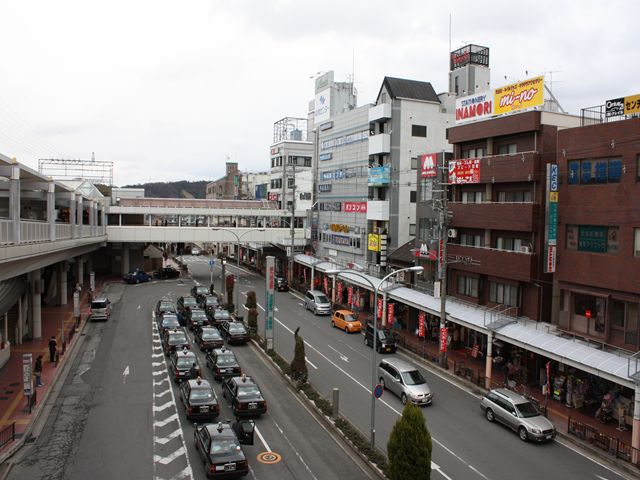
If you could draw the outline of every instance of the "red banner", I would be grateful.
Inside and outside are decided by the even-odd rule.
[[[425,312],[420,312],[418,316],[418,335],[421,339],[425,337],[425,319],[426,315]]]
[[[367,202],[343,202],[342,206],[344,212],[355,213],[367,213]]]
[[[382,318],[383,308],[383,300],[382,298],[378,298],[377,307],[377,313],[378,319],[380,319]]]
[[[387,319],[387,324],[388,326],[392,326],[394,322],[394,304],[390,302],[387,306],[388,310]]]
[[[337,286],[337,300],[338,302],[342,302],[343,286],[342,282],[339,282]]]
[[[480,183],[480,158],[475,158],[473,159],[462,159],[451,161],[449,163],[449,181],[453,184],[457,184]]]
[[[329,290],[329,286],[328,277],[324,277],[323,281],[324,285],[325,294],[327,294],[328,296]]]
[[[421,156],[421,178],[432,178],[437,176],[437,156],[436,152],[431,154],[426,154]]]
[[[352,305],[353,295],[353,287],[349,286],[347,289],[348,297],[348,302],[346,302],[350,305]]]
[[[446,352],[447,350],[447,345],[448,329],[447,327],[444,327],[440,328],[440,352]]]

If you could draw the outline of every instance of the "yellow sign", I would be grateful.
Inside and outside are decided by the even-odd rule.
[[[630,96],[624,97],[624,115],[628,115],[636,113],[640,113],[640,95],[634,95]]]
[[[549,201],[552,202],[558,202],[558,192],[549,192]]]
[[[368,250],[373,251],[379,252],[380,250],[380,235],[378,234],[368,234]]]
[[[494,90],[494,95],[493,114],[498,115],[511,112],[528,109],[534,107],[543,105],[544,101],[544,76],[539,76],[499,88]]]

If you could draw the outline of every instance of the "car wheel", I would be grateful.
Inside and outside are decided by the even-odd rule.
[[[403,393],[401,396],[401,401],[403,405],[406,405],[407,401],[407,397],[406,394]]]
[[[344,329],[345,333],[349,334],[347,333],[349,333],[348,327],[345,327]]]
[[[519,436],[521,440],[526,442],[528,440],[528,436],[527,431],[525,427],[520,427],[519,430]]]
[[[494,422],[495,418],[494,415],[494,413],[491,408],[487,408],[485,412],[485,416],[488,421],[490,422]]]
[[[313,314],[316,315],[317,315],[317,311],[315,307],[314,306]]]

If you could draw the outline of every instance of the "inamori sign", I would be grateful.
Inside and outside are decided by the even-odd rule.
[[[493,115],[493,91],[486,91],[481,93],[468,96],[457,99],[456,103],[455,117],[457,125],[471,121],[478,120],[490,117]]]

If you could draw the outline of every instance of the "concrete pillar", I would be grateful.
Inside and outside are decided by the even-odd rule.
[[[635,448],[633,456],[637,458],[632,458],[632,463],[637,464],[640,447],[640,385],[636,383],[635,389],[634,404],[633,420],[632,429],[632,447]]]
[[[12,227],[12,240],[14,244],[19,244],[21,240],[20,237],[20,213],[21,209],[20,198],[20,169],[18,165],[11,166],[10,188],[9,201],[9,211]]]
[[[79,231],[78,237],[81,238],[83,237],[83,227],[82,229],[83,221],[83,199],[82,195],[76,195],[76,199],[77,203],[76,208],[76,222],[78,226],[78,233]]]
[[[67,305],[67,277],[68,265],[65,261],[58,263],[59,279],[59,285],[60,305]]]
[[[33,323],[32,334],[34,339],[40,339],[42,335],[41,300],[42,287],[41,274],[41,269],[36,269],[31,274],[31,289],[32,311],[32,319]]]
[[[84,257],[82,256],[78,256],[80,257],[76,257],[77,275],[76,274],[77,279],[77,283],[80,283],[80,285],[83,285],[84,281]]]
[[[485,388],[490,389],[491,387],[492,367],[493,363],[492,356],[492,347],[494,335],[493,331],[488,331],[487,338],[487,351],[486,356],[485,379]]]
[[[129,272],[130,270],[130,257],[129,246],[127,243],[123,243],[122,256],[122,273],[123,275]]]
[[[55,206],[55,185],[52,180],[48,182],[47,201],[47,220],[49,228],[49,241],[56,241]]]
[[[70,193],[69,216],[69,222],[71,226],[72,234],[72,238],[78,238],[79,236],[77,223],[76,206],[77,208],[76,195],[73,191]]]

